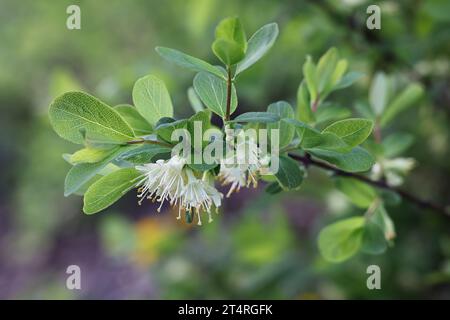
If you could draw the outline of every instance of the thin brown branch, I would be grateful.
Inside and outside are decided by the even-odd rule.
[[[329,171],[338,176],[353,178],[378,188],[392,191],[396,193],[406,200],[422,208],[431,209],[446,216],[450,216],[449,211],[444,207],[430,201],[421,199],[410,193],[401,189],[391,186],[385,181],[381,180],[373,180],[363,175],[358,174],[344,171],[337,168],[324,162],[319,161],[314,159],[307,153],[306,156],[302,156],[294,154],[289,154],[290,157],[303,163],[307,167],[311,165]]]

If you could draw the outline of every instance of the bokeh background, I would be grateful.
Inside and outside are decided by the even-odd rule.
[[[316,243],[318,231],[325,225],[342,217],[360,214],[333,185],[326,173],[312,170],[300,191],[268,196],[261,187],[255,190],[244,190],[225,203],[224,209],[214,222],[201,228],[182,224],[169,209],[158,215],[151,203],[138,207],[134,191],[104,212],[91,216],[82,214],[82,197],[63,197],[64,177],[69,167],[60,154],[74,151],[77,147],[62,140],[51,129],[47,115],[48,105],[54,97],[68,90],[82,89],[113,105],[131,102],[131,89],[136,78],[152,73],[164,78],[174,102],[176,116],[181,117],[191,113],[186,94],[194,74],[164,62],[153,49],[158,45],[173,47],[210,61],[216,61],[210,49],[216,23],[225,16],[239,15],[249,35],[265,23],[278,22],[281,34],[270,53],[238,80],[239,112],[265,108],[271,102],[282,99],[294,102],[297,87],[302,77],[301,68],[307,53],[317,58],[333,45],[349,60],[351,69],[364,72],[367,76],[345,91],[334,93],[331,99],[352,109],[357,102],[367,102],[370,79],[375,71],[381,70],[407,81],[419,81],[426,87],[426,95],[419,105],[401,116],[389,129],[413,133],[417,139],[406,155],[417,159],[418,165],[403,187],[418,195],[444,204],[450,199],[449,123],[450,115],[450,29],[449,4],[448,0],[370,1],[358,0],[324,1],[249,1],[195,0],[148,1],[98,0],[94,1],[0,0],[0,299],[147,299],[242,298],[309,299],[450,298],[450,218],[403,203],[388,209],[396,224],[398,236],[393,247],[381,256],[359,255],[341,264],[329,264],[320,257]],[[365,26],[366,9],[369,4],[379,4],[382,10],[382,30],[369,31]],[[382,273],[382,290],[366,289],[366,267],[371,264],[380,265]],[[66,290],[67,265],[79,264],[82,274],[82,290]],[[82,30],[68,30],[66,9],[71,3],[81,6]]]

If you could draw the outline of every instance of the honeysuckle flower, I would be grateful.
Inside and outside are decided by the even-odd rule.
[[[194,175],[193,171],[185,166],[186,160],[179,156],[175,156],[168,160],[159,160],[155,163],[150,163],[138,166],[135,168],[143,173],[143,178],[136,184],[140,187],[138,192],[139,204],[145,199],[150,199],[161,203],[157,210],[159,212],[165,201],[169,202],[171,206],[178,206],[179,208],[177,219],[181,219],[181,212],[196,213],[198,218],[198,224],[201,225],[201,213],[204,211],[208,213],[209,221],[212,222],[211,210],[213,206],[217,208],[221,206],[221,200],[223,196],[213,185],[213,181],[209,181],[207,173],[205,173],[203,178],[199,179]]]
[[[214,186],[209,184],[206,177],[206,172],[203,179],[198,179],[190,169],[186,169],[186,173],[188,180],[187,185],[186,185],[182,196],[181,207],[188,212],[196,212],[198,219],[198,225],[202,225],[201,216],[202,211],[207,212],[209,218],[208,222],[212,222],[211,209],[213,205],[217,208],[221,206],[221,200],[223,195],[214,188]],[[180,210],[177,219],[181,219],[181,212]]]
[[[234,147],[234,154],[221,160],[220,165],[219,179],[221,180],[223,185],[231,184],[230,188],[226,196],[228,197],[235,191],[239,191],[241,187],[249,187],[251,183],[255,187],[257,186],[258,174],[268,165],[267,156],[262,156],[262,153],[254,139],[251,137],[240,137],[238,133],[238,141]]]
[[[384,159],[376,163],[372,168],[371,175],[372,179],[380,179],[384,176],[389,184],[393,186],[398,186],[402,184],[405,176],[409,172],[415,167],[416,161],[412,158],[395,158],[393,159]]]
[[[159,160],[155,163],[150,163],[139,166],[135,168],[143,173],[143,178],[136,184],[140,186],[138,196],[140,205],[144,199],[152,199],[161,203],[158,209],[158,213],[166,200],[172,205],[180,204],[180,198],[183,193],[184,189],[183,168],[186,163],[185,159],[177,155],[167,160]]]

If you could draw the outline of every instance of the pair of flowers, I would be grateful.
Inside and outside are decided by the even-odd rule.
[[[178,155],[174,155],[168,160],[158,160],[154,163],[149,163],[135,167],[142,173],[141,179],[137,182],[139,203],[146,199],[151,199],[160,203],[158,213],[166,201],[172,206],[179,206],[177,219],[181,219],[182,211],[186,212],[186,217],[191,217],[191,214],[196,214],[198,219],[198,225],[202,225],[201,218],[202,212],[206,212],[208,216],[208,222],[212,222],[211,210],[214,206],[218,210],[222,203],[223,194],[214,187],[214,175],[207,171],[203,173],[201,179],[192,169],[188,167],[186,159]],[[235,146],[235,151],[232,155],[221,160],[219,173],[217,177],[224,185],[231,185],[226,197],[243,187],[248,187],[251,183],[255,188],[257,184],[258,174],[263,172],[263,168],[267,165],[267,157],[261,157],[261,153],[255,141],[250,139]]]

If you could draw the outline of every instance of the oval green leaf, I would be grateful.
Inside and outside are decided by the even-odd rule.
[[[335,263],[341,262],[351,257],[360,249],[362,242],[365,219],[362,217],[355,217],[339,221],[324,228],[319,234],[318,243],[319,249],[323,257],[328,261]]]
[[[226,114],[227,92],[227,85],[225,80],[219,78],[213,75],[209,74],[205,72],[199,72],[195,77],[193,83],[195,91],[203,103],[212,111],[223,118]],[[236,90],[233,84],[232,91],[230,109],[231,113],[233,113],[237,106],[237,99]]]
[[[140,172],[133,168],[124,168],[111,173],[101,178],[95,182],[89,187],[84,196],[84,202],[83,211],[87,214],[94,214],[110,206],[136,185],[137,179],[141,176]]]
[[[139,112],[151,125],[155,125],[160,118],[173,116],[173,108],[171,99],[167,89],[163,81],[152,75],[148,75],[137,80],[133,88],[132,96],[133,98],[133,102]]]
[[[81,92],[68,92],[59,97],[54,100],[49,109],[49,116],[51,125],[59,136],[74,143],[80,144],[84,143],[84,138],[87,134],[91,139],[113,143],[122,143],[133,139],[134,133],[132,129],[115,110],[91,95]]]

